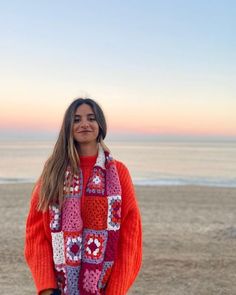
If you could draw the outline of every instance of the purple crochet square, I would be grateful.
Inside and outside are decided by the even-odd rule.
[[[66,294],[80,295],[79,290],[79,280],[80,266],[74,267],[70,266],[66,266],[67,278],[67,292]]]

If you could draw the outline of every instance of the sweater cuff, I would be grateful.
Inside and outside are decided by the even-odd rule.
[[[34,272],[35,283],[37,291],[37,295],[38,294],[44,290],[51,289],[55,289],[58,287],[56,281],[54,271],[45,270],[42,268],[41,268]]]

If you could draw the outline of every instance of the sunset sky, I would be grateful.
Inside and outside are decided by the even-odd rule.
[[[0,135],[57,133],[66,107],[76,97],[87,96],[95,99],[101,104],[108,120],[109,132],[115,134],[140,134],[152,136],[208,136],[236,139],[236,20],[235,15],[236,1],[174,0],[156,1],[89,1],[0,1],[0,32],[1,38],[0,55],[1,59],[0,68]]]

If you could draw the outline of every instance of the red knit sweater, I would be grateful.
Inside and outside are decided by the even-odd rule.
[[[116,161],[117,169],[119,175],[122,191],[122,213],[118,254],[107,286],[106,295],[125,295],[135,279],[141,266],[142,254],[142,241],[141,220],[132,182],[127,168],[120,162]],[[36,185],[32,195],[30,210],[27,220],[26,227],[25,257],[33,276],[38,294],[43,290],[57,288],[54,270],[50,228],[49,225],[49,212],[42,213],[36,209],[39,198],[39,185]],[[92,157],[81,157],[81,167],[83,175],[83,189],[88,181],[91,171],[96,161],[96,156]],[[83,191],[81,208],[83,217],[83,209],[84,191]]]

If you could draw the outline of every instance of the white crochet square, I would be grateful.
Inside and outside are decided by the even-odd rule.
[[[56,265],[60,264],[64,264],[65,262],[64,242],[63,232],[59,232],[53,233],[52,231],[52,240],[53,254],[53,258],[54,262]]]
[[[104,169],[105,169],[105,156],[103,148],[99,145],[99,147],[98,156],[96,161],[95,166],[98,166]]]

